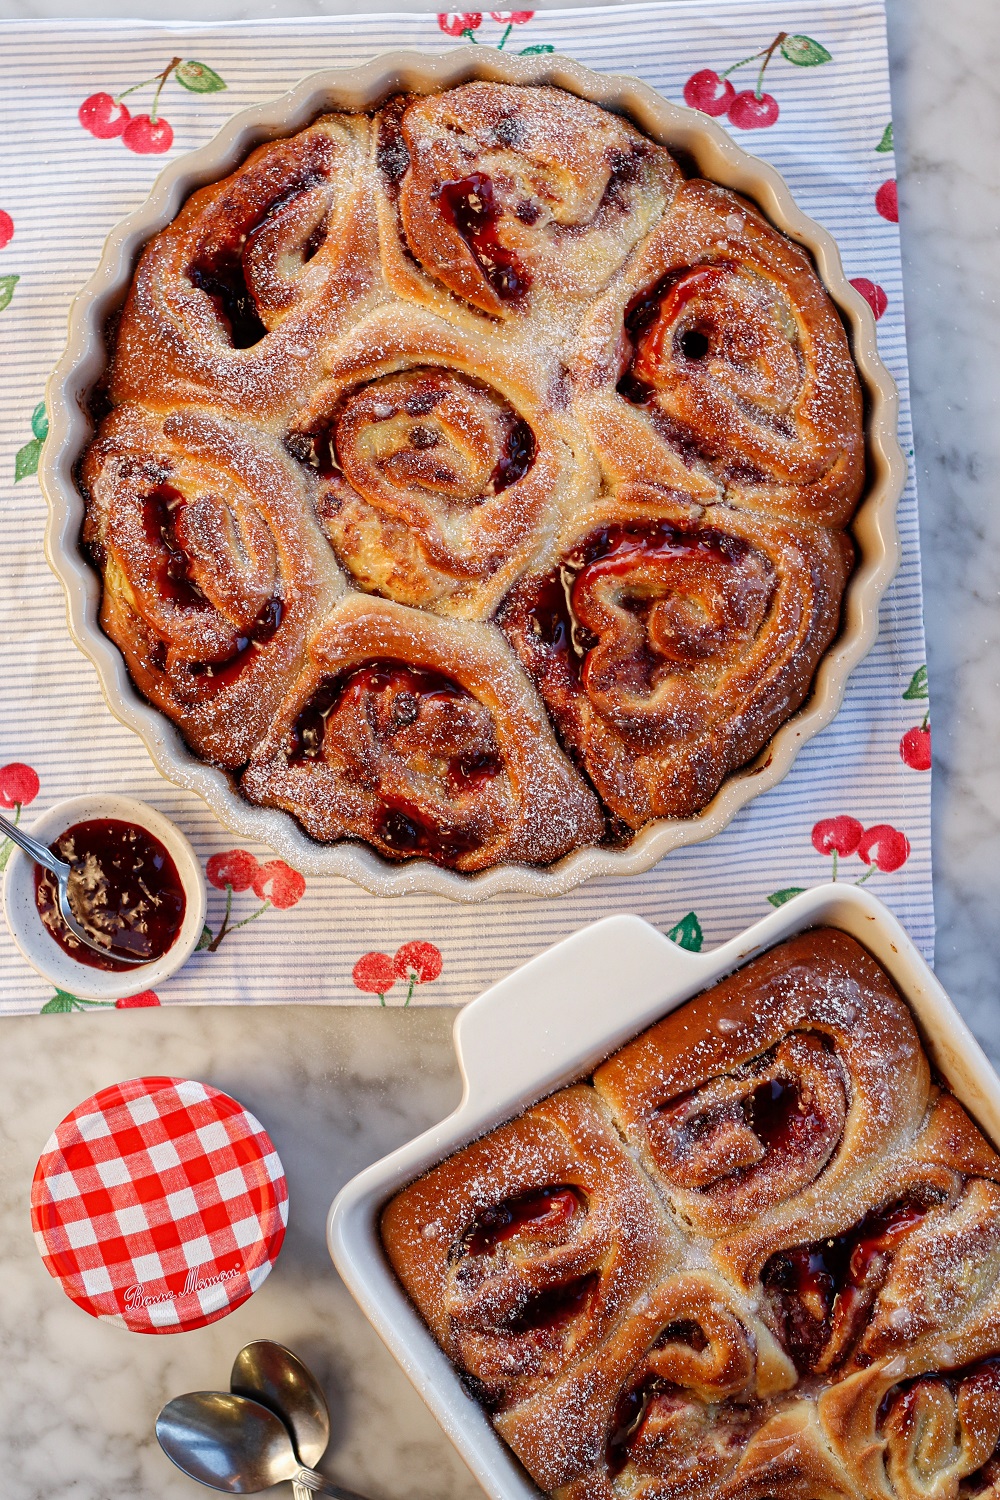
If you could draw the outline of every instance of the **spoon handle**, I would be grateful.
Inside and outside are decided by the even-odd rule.
[[[9,820],[0,815],[0,831],[39,864],[57,876],[69,874],[70,866],[56,857],[47,845],[35,839]]]
[[[295,1500],[307,1500],[311,1495],[315,1494],[333,1497],[333,1500],[364,1500],[359,1495],[327,1480],[316,1471],[302,1467],[292,1478]]]

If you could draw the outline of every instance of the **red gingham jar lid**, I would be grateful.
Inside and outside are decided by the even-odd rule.
[[[205,1326],[241,1305],[263,1283],[281,1248],[288,1216],[287,1186],[280,1160],[266,1131],[237,1101],[207,1084],[165,1077],[147,1077],[109,1086],[79,1105],[58,1126],[46,1144],[35,1171],[31,1191],[32,1227],[45,1265],[69,1297],[91,1315],[145,1333],[171,1333]]]

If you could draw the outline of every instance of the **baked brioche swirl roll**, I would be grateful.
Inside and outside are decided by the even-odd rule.
[[[574,846],[600,839],[604,822],[594,795],[561,755],[541,707],[499,634],[481,622],[446,620],[356,593],[343,601],[308,643],[308,660],[240,781],[243,792],[254,802],[287,808],[316,840],[361,837],[391,859],[417,855],[467,872],[504,860],[549,863]]]
[[[446,1352],[474,1381],[490,1408],[503,1411],[528,1397],[539,1385],[582,1358],[671,1265],[673,1240],[654,1193],[636,1168],[592,1089],[565,1090],[427,1174],[391,1201],[382,1218],[382,1232],[394,1268]]]
[[[668,210],[583,325],[574,369],[577,411],[614,480],[641,477],[703,493],[718,484],[740,502],[824,525],[844,526],[861,494],[864,471],[861,392],[843,326],[806,253],[772,228],[746,200],[712,183],[690,179],[676,193]]]
[[[325,611],[345,587],[310,511],[307,491],[297,467],[280,445],[193,408],[162,415],[127,404],[117,408],[87,452],[80,472],[88,502],[84,538],[104,571],[101,624],[122,651],[138,689],[180,726],[188,742],[203,757],[230,768],[243,764],[265,734],[280,703],[299,670],[312,617]]]
[[[567,314],[590,302],[660,216],[682,179],[673,158],[624,121],[592,104],[556,89],[475,82],[425,98],[405,95],[389,102],[377,119],[380,235],[385,272],[393,289],[443,311],[453,313],[455,300],[500,321],[515,321],[533,313],[544,316],[538,332],[546,337],[545,320],[565,324]]]
[[[925,1119],[930,1095],[930,1073],[910,1014],[885,974],[853,938],[830,928],[789,940],[712,989],[697,1006],[676,1010],[596,1071],[594,1081],[677,1212],[697,1231],[716,1240],[727,1263],[750,1279],[774,1240],[793,1236],[799,1225],[816,1229],[812,1239],[837,1230],[881,1164],[915,1139]]]
[[[796,1383],[794,1369],[767,1330],[720,1276],[703,1270],[676,1273],[641,1296],[602,1345],[559,1378],[494,1418],[497,1429],[542,1487],[567,1500],[594,1500],[598,1497],[682,1494],[714,1487],[733,1466],[760,1418],[762,1399],[787,1390]]]
[[[910,1147],[878,1164],[864,1185],[864,1199],[844,1202],[850,1222],[814,1226],[809,1241],[776,1250],[760,1268],[763,1314],[802,1373],[843,1377],[875,1363],[893,1363],[904,1353],[907,1370],[976,1356],[983,1331],[1000,1341],[1000,1160],[954,1100],[943,1094],[932,1099],[927,1122]]]
[[[511,358],[500,359],[476,330],[464,334],[419,310],[391,308],[370,316],[339,347],[328,376],[309,405],[293,419],[285,444],[319,477],[318,514],[342,565],[361,587],[408,605],[459,615],[488,616],[510,583],[555,530],[560,509],[573,509],[598,491],[597,468],[586,448],[572,449],[545,385],[533,367]]]
[[[653,817],[686,817],[705,806],[729,772],[752,759],[808,691],[816,668],[839,624],[840,601],[853,553],[842,533],[752,514],[723,504],[700,506],[688,496],[639,484],[624,487],[614,502],[605,502],[601,524],[593,512],[573,538],[564,540],[555,567],[524,579],[503,602],[498,618],[570,748],[611,810],[628,829],[638,829]]]
[[[821,1394],[818,1410],[831,1442],[843,1451],[856,1493],[870,1500],[972,1500],[994,1500],[1000,1493],[1000,1356],[991,1351],[985,1358],[900,1379],[903,1359],[857,1374]],[[1000,1340],[995,1322],[991,1329],[993,1351]]]
[[[293,137],[258,147],[231,176],[193,193],[174,222],[150,241],[141,257],[118,327],[109,391],[113,403],[171,404],[201,399],[241,417],[269,418],[313,387],[322,373],[322,343],[362,305],[375,277],[376,260],[373,204],[366,170],[371,127],[364,115],[328,115]]]

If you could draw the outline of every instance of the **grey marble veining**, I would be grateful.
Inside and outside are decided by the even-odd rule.
[[[2,1500],[191,1500],[203,1491],[170,1467],[151,1436],[154,1413],[173,1393],[224,1384],[233,1354],[250,1337],[275,1337],[298,1350],[321,1376],[334,1409],[334,1439],[324,1467],[330,1475],[378,1500],[473,1500],[478,1487],[333,1274],[324,1245],[324,1218],[334,1192],[354,1172],[448,1111],[460,1094],[450,1043],[451,1013],[209,1008],[4,1022],[0,1043],[0,1480]],[[1000,846],[1000,509],[993,499],[1000,449],[997,406],[1000,368],[1000,181],[1000,17],[988,0],[889,0],[889,20],[935,749],[934,824],[939,974],[995,1062],[1000,1063],[1000,942],[996,866]],[[289,1172],[291,1228],[276,1271],[250,1303],[215,1326],[180,1338],[139,1338],[92,1322],[57,1292],[36,1254],[28,1226],[27,1193],[34,1162],[54,1123],[89,1092],[109,1082],[152,1070],[206,1078],[235,1094],[267,1123]],[[231,19],[365,9],[364,0],[271,0],[160,0],[157,19]],[[0,0],[0,17],[151,14],[138,0]],[[393,0],[399,8],[425,9],[420,0]]]
[[[18,1018],[3,1027],[0,1100],[0,1444],[0,1495],[6,1500],[185,1500],[207,1493],[172,1467],[154,1442],[153,1421],[161,1403],[184,1390],[224,1388],[235,1351],[255,1337],[273,1337],[298,1351],[324,1384],[333,1414],[333,1438],[325,1468],[332,1477],[374,1500],[471,1500],[480,1490],[335,1275],[325,1247],[325,1216],[338,1188],[361,1168],[453,1109],[461,1091],[449,1044],[453,1012],[433,1010],[383,1012],[267,1007],[249,1012],[234,1008],[183,1009],[44,1019]],[[54,1124],[88,1094],[109,1083],[150,1071],[209,1080],[235,1095],[266,1123],[287,1171],[291,1207],[289,1231],[275,1270],[250,1302],[215,1325],[177,1337],[138,1336],[96,1322],[67,1301],[49,1277],[31,1241],[27,1200],[33,1166]]]

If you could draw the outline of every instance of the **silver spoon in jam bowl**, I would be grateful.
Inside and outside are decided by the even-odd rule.
[[[34,838],[19,827],[0,815],[0,831],[34,860],[56,878],[60,914],[66,926],[80,944],[105,958],[128,965],[141,965],[149,962],[148,958],[131,956],[110,945],[101,944],[93,939],[74,915],[69,898],[69,882],[74,867],[56,855],[49,846]]]

